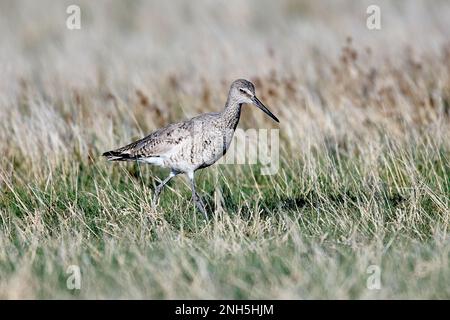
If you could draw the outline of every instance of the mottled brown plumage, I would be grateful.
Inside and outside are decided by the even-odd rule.
[[[256,98],[253,84],[247,80],[239,79],[232,83],[224,110],[217,113],[206,113],[187,120],[171,124],[155,131],[142,139],[115,150],[103,153],[110,161],[139,161],[172,169],[170,175],[156,188],[153,203],[155,204],[164,185],[173,177],[180,173],[186,173],[190,180],[193,198],[198,209],[207,217],[205,207],[201,199],[195,190],[194,177],[195,171],[212,165],[225,154],[231,142],[235,130],[239,122],[242,103],[254,104],[265,112],[273,119],[278,122],[277,118]]]

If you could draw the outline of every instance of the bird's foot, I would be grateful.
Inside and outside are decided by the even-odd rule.
[[[195,205],[198,210],[202,213],[206,220],[208,220],[208,216],[207,212],[205,208],[206,208],[200,196],[196,195],[195,194],[194,201]]]
[[[160,188],[156,188],[154,192],[154,195],[152,201],[152,208],[155,209],[156,209],[156,208],[158,204],[159,197],[161,190]]]

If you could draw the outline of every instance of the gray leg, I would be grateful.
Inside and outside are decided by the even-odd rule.
[[[208,219],[208,215],[206,211],[205,206],[201,198],[197,192],[196,192],[194,180],[194,173],[189,171],[188,176],[191,185],[192,193],[192,198],[194,202],[197,209],[204,215],[205,219]]]
[[[171,171],[168,177],[159,184],[156,188],[154,192],[154,196],[152,202],[152,206],[155,207],[156,207],[159,196],[164,186],[174,177],[179,173],[172,171]]]

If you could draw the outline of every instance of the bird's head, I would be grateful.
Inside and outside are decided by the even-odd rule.
[[[274,121],[279,122],[278,118],[256,97],[254,85],[249,81],[242,79],[238,79],[233,82],[230,89],[230,96],[236,103],[241,104],[252,104],[258,107],[274,120]]]

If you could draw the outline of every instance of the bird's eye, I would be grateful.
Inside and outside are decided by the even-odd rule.
[[[241,93],[245,93],[247,92],[243,89],[241,88],[239,89]]]

